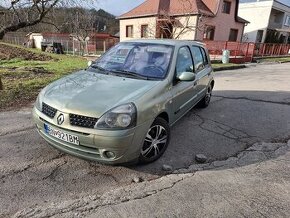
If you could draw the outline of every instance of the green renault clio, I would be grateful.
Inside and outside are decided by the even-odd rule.
[[[195,106],[205,107],[209,105],[214,84],[213,73],[207,49],[200,42],[175,40],[135,40],[119,43],[98,59],[90,64],[88,68],[72,74],[52,83],[43,89],[38,96],[33,111],[33,115],[39,134],[52,146],[66,153],[90,160],[111,164],[118,164],[130,162],[149,163],[154,161],[163,155],[169,144],[171,135],[170,127]]]

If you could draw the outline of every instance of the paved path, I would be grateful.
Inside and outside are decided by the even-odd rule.
[[[237,158],[237,162],[242,161],[238,167],[232,160],[225,161],[224,165],[219,163],[219,167],[215,170],[201,171],[183,174],[174,174],[163,177],[154,181],[137,184],[114,190],[101,195],[92,195],[73,200],[69,200],[40,207],[38,206],[18,212],[14,217],[91,217],[89,218],[99,217],[208,217],[290,217],[290,140],[287,144],[257,144],[246,152]]]

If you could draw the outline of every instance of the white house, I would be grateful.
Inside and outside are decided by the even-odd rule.
[[[240,18],[237,13],[238,10],[239,0],[146,0],[145,2],[124,14],[119,17],[120,23],[120,39],[121,41],[134,38],[168,38],[194,40],[235,41],[240,41],[243,35],[244,25],[249,22]]]
[[[239,5],[239,16],[251,22],[245,27],[243,41],[250,42],[267,42],[272,43],[276,42],[285,43],[290,43],[290,5],[286,5],[276,0],[242,0]]]

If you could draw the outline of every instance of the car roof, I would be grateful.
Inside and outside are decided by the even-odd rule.
[[[204,44],[202,42],[191,40],[184,40],[166,39],[136,39],[134,40],[127,40],[120,43],[124,43],[128,42],[139,43],[144,43],[157,44],[166,45],[177,46],[190,45],[194,45],[203,46],[204,48]]]

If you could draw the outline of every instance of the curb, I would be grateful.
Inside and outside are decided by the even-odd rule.
[[[241,69],[246,68],[246,65],[236,65],[238,66],[233,66],[223,67],[219,67],[213,68],[214,72],[222,71],[231,70]]]

